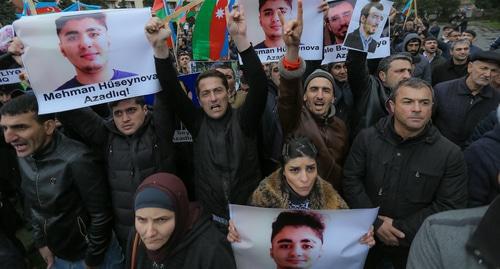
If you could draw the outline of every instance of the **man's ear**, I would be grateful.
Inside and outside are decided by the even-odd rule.
[[[472,71],[473,66],[473,62],[469,62],[467,67],[467,71],[469,75]]]
[[[49,119],[51,120],[45,120],[47,121],[43,122],[43,126],[45,134],[50,136],[54,134],[56,129],[56,121],[53,119]]]
[[[393,100],[389,100],[389,109],[392,115],[393,113],[394,115],[395,107],[395,102]]]
[[[379,71],[379,72],[378,76],[381,81],[385,83],[386,81],[386,73],[383,71]]]
[[[145,105],[144,104],[142,108],[145,113],[148,113],[148,108],[146,104]]]
[[[362,14],[360,18],[361,24],[364,24],[366,21],[366,17],[363,15]]]

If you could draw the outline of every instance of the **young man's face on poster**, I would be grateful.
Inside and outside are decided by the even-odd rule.
[[[311,228],[307,226],[286,226],[272,239],[272,245],[270,250],[270,254],[276,264],[278,269],[291,268],[311,268],[315,261],[321,256],[322,242],[317,233]]]
[[[284,0],[267,0],[262,6],[259,11],[259,21],[267,39],[270,38],[276,38],[281,37],[282,33],[281,25],[277,11],[279,10],[287,19],[290,15],[291,11],[291,6]]]
[[[364,32],[368,35],[373,35],[376,31],[378,27],[378,26],[383,20],[383,11],[378,9],[374,7],[371,7],[368,16],[366,17],[362,15],[361,17],[361,21]]]
[[[61,52],[76,68],[85,73],[91,74],[99,72],[106,67],[108,60],[108,51],[110,44],[108,37],[107,30],[105,26],[94,18],[84,18],[80,19],[76,18],[74,20],[70,20],[64,24],[59,34],[60,41],[59,45]]]

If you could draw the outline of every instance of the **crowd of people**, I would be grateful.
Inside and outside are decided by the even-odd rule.
[[[58,113],[38,115],[39,106],[25,76],[23,83],[1,85],[0,125],[3,129],[0,150],[0,263],[2,268],[34,268],[24,245],[16,236],[16,231],[26,223],[32,235],[33,246],[50,268],[237,268],[230,244],[241,240],[236,225],[230,220],[229,203],[259,207],[304,210],[302,217],[323,240],[324,223],[307,210],[379,208],[377,219],[358,242],[370,247],[364,268],[500,268],[498,226],[500,222],[500,68],[499,36],[488,51],[474,46],[478,34],[463,23],[441,27],[420,18],[405,18],[395,11],[391,12],[391,54],[385,58],[368,60],[366,52],[349,49],[345,61],[321,66],[321,61],[305,61],[298,54],[303,27],[302,4],[299,0],[297,17],[286,21],[278,9],[272,16],[280,21],[280,40],[287,52],[278,62],[262,64],[247,37],[245,13],[236,4],[227,16],[227,27],[231,42],[227,59],[241,57],[240,73],[225,65],[216,63],[196,78],[197,107],[177,76],[191,73],[192,27],[178,28],[176,50],[169,49],[166,41],[173,33],[157,18],[152,18],[145,27],[145,34],[153,49],[157,76],[163,90],[155,94],[152,106],[143,96]],[[325,32],[333,45],[345,37],[351,4],[336,5],[335,15],[324,2],[321,7],[325,17]],[[276,242],[284,229],[296,229],[307,224],[299,222],[290,227],[279,223],[286,213],[273,223],[271,255],[279,268],[309,268],[310,264],[288,264],[285,258],[301,254],[291,249],[286,252]],[[15,37],[2,49],[1,69],[21,67],[24,50],[21,40]],[[180,125],[190,133],[192,141],[173,143],[173,136]],[[103,31],[99,17],[85,17]],[[280,0],[259,0],[261,4]],[[83,65],[79,70],[84,75],[87,69]]]

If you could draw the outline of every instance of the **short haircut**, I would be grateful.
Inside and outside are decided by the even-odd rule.
[[[227,90],[229,89],[229,85],[227,80],[224,74],[214,69],[210,69],[206,71],[205,71],[199,75],[196,81],[196,92],[198,96],[200,91],[199,86],[199,84],[201,80],[206,78],[213,77],[220,78],[222,81],[223,85],[226,89]]]
[[[369,13],[372,7],[374,7],[379,10],[383,11],[384,10],[384,6],[379,2],[371,2],[367,4],[362,8],[360,15],[360,19],[362,15],[363,16],[366,18],[369,16]]]
[[[323,243],[323,235],[325,228],[322,216],[319,214],[309,210],[296,210],[292,211],[285,211],[280,213],[276,219],[272,224],[271,242],[275,237],[281,230],[287,226],[291,226],[298,227],[305,226],[311,228],[321,240]]]
[[[450,47],[450,51],[454,51],[453,50],[457,45],[461,45],[466,44],[470,47],[470,43],[469,40],[465,39],[459,39],[451,43]]]
[[[268,1],[270,0],[259,0],[259,11],[260,11],[263,5]],[[284,0],[291,9],[292,7],[292,0]]]
[[[427,36],[424,40],[424,44],[428,41],[436,41],[437,43],[437,38],[431,35]]]
[[[111,110],[119,104],[120,102],[130,100],[134,100],[136,104],[140,105],[141,107],[145,105],[146,104],[145,97],[143,96],[136,96],[138,97],[133,97],[116,101],[109,102],[108,105],[110,109]]]
[[[215,63],[211,65],[210,69],[230,69],[233,75],[234,78],[235,74],[235,73],[233,69],[230,65],[227,64],[227,62],[215,62]]]
[[[426,88],[430,90],[432,97],[432,101],[434,101],[435,100],[434,91],[430,83],[426,81],[419,78],[414,78],[414,77],[400,81],[393,91],[392,90],[390,97],[388,98],[394,102],[401,87],[407,87],[415,89],[421,89]]]
[[[467,33],[472,35],[474,39],[475,37],[476,39],[477,34],[474,30],[466,29],[468,30],[464,30],[463,33]]]
[[[55,119],[55,114],[51,113],[50,114],[38,115],[38,104],[35,95],[31,93],[25,94],[18,97],[12,99],[8,102],[3,105],[0,109],[0,115],[14,116],[22,114],[29,113],[33,112],[35,116],[36,121],[42,124],[46,121]]]
[[[398,60],[405,60],[411,63],[410,64],[414,63],[413,62],[410,54],[408,53],[396,53],[398,54],[393,54],[389,56],[382,59],[379,63],[376,74],[378,75],[381,71],[385,73],[387,73],[387,72],[390,67],[390,65],[393,61]]]
[[[182,56],[187,56],[191,58],[190,55],[187,51],[181,51],[178,56],[180,58]]]
[[[443,26],[443,31],[447,30],[448,29],[453,29],[454,31],[455,27],[456,26],[450,25],[447,25]]]
[[[106,19],[106,15],[101,12],[97,12],[99,13],[86,13],[77,15],[63,16],[55,20],[57,35],[59,35],[66,23],[70,21],[76,20],[80,20],[84,19],[89,18],[96,20],[96,21],[107,29]]]

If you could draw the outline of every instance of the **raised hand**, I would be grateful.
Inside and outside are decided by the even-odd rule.
[[[164,59],[169,57],[169,49],[166,42],[167,38],[171,36],[171,32],[168,26],[168,22],[162,22],[159,18],[153,17],[148,22],[145,27],[145,33],[148,40],[153,48],[155,57]]]
[[[303,28],[303,13],[302,0],[298,0],[297,18],[293,20],[286,21],[282,13],[278,9],[278,13],[283,32],[283,38],[284,42],[288,48],[293,47],[298,47],[300,44],[300,40]]]
[[[238,5],[239,4],[234,4],[230,13],[228,7],[225,8],[226,19],[226,23],[228,31],[235,43],[235,44],[240,52],[245,50],[250,47],[250,43],[247,39],[247,25],[244,12],[243,7]]]

